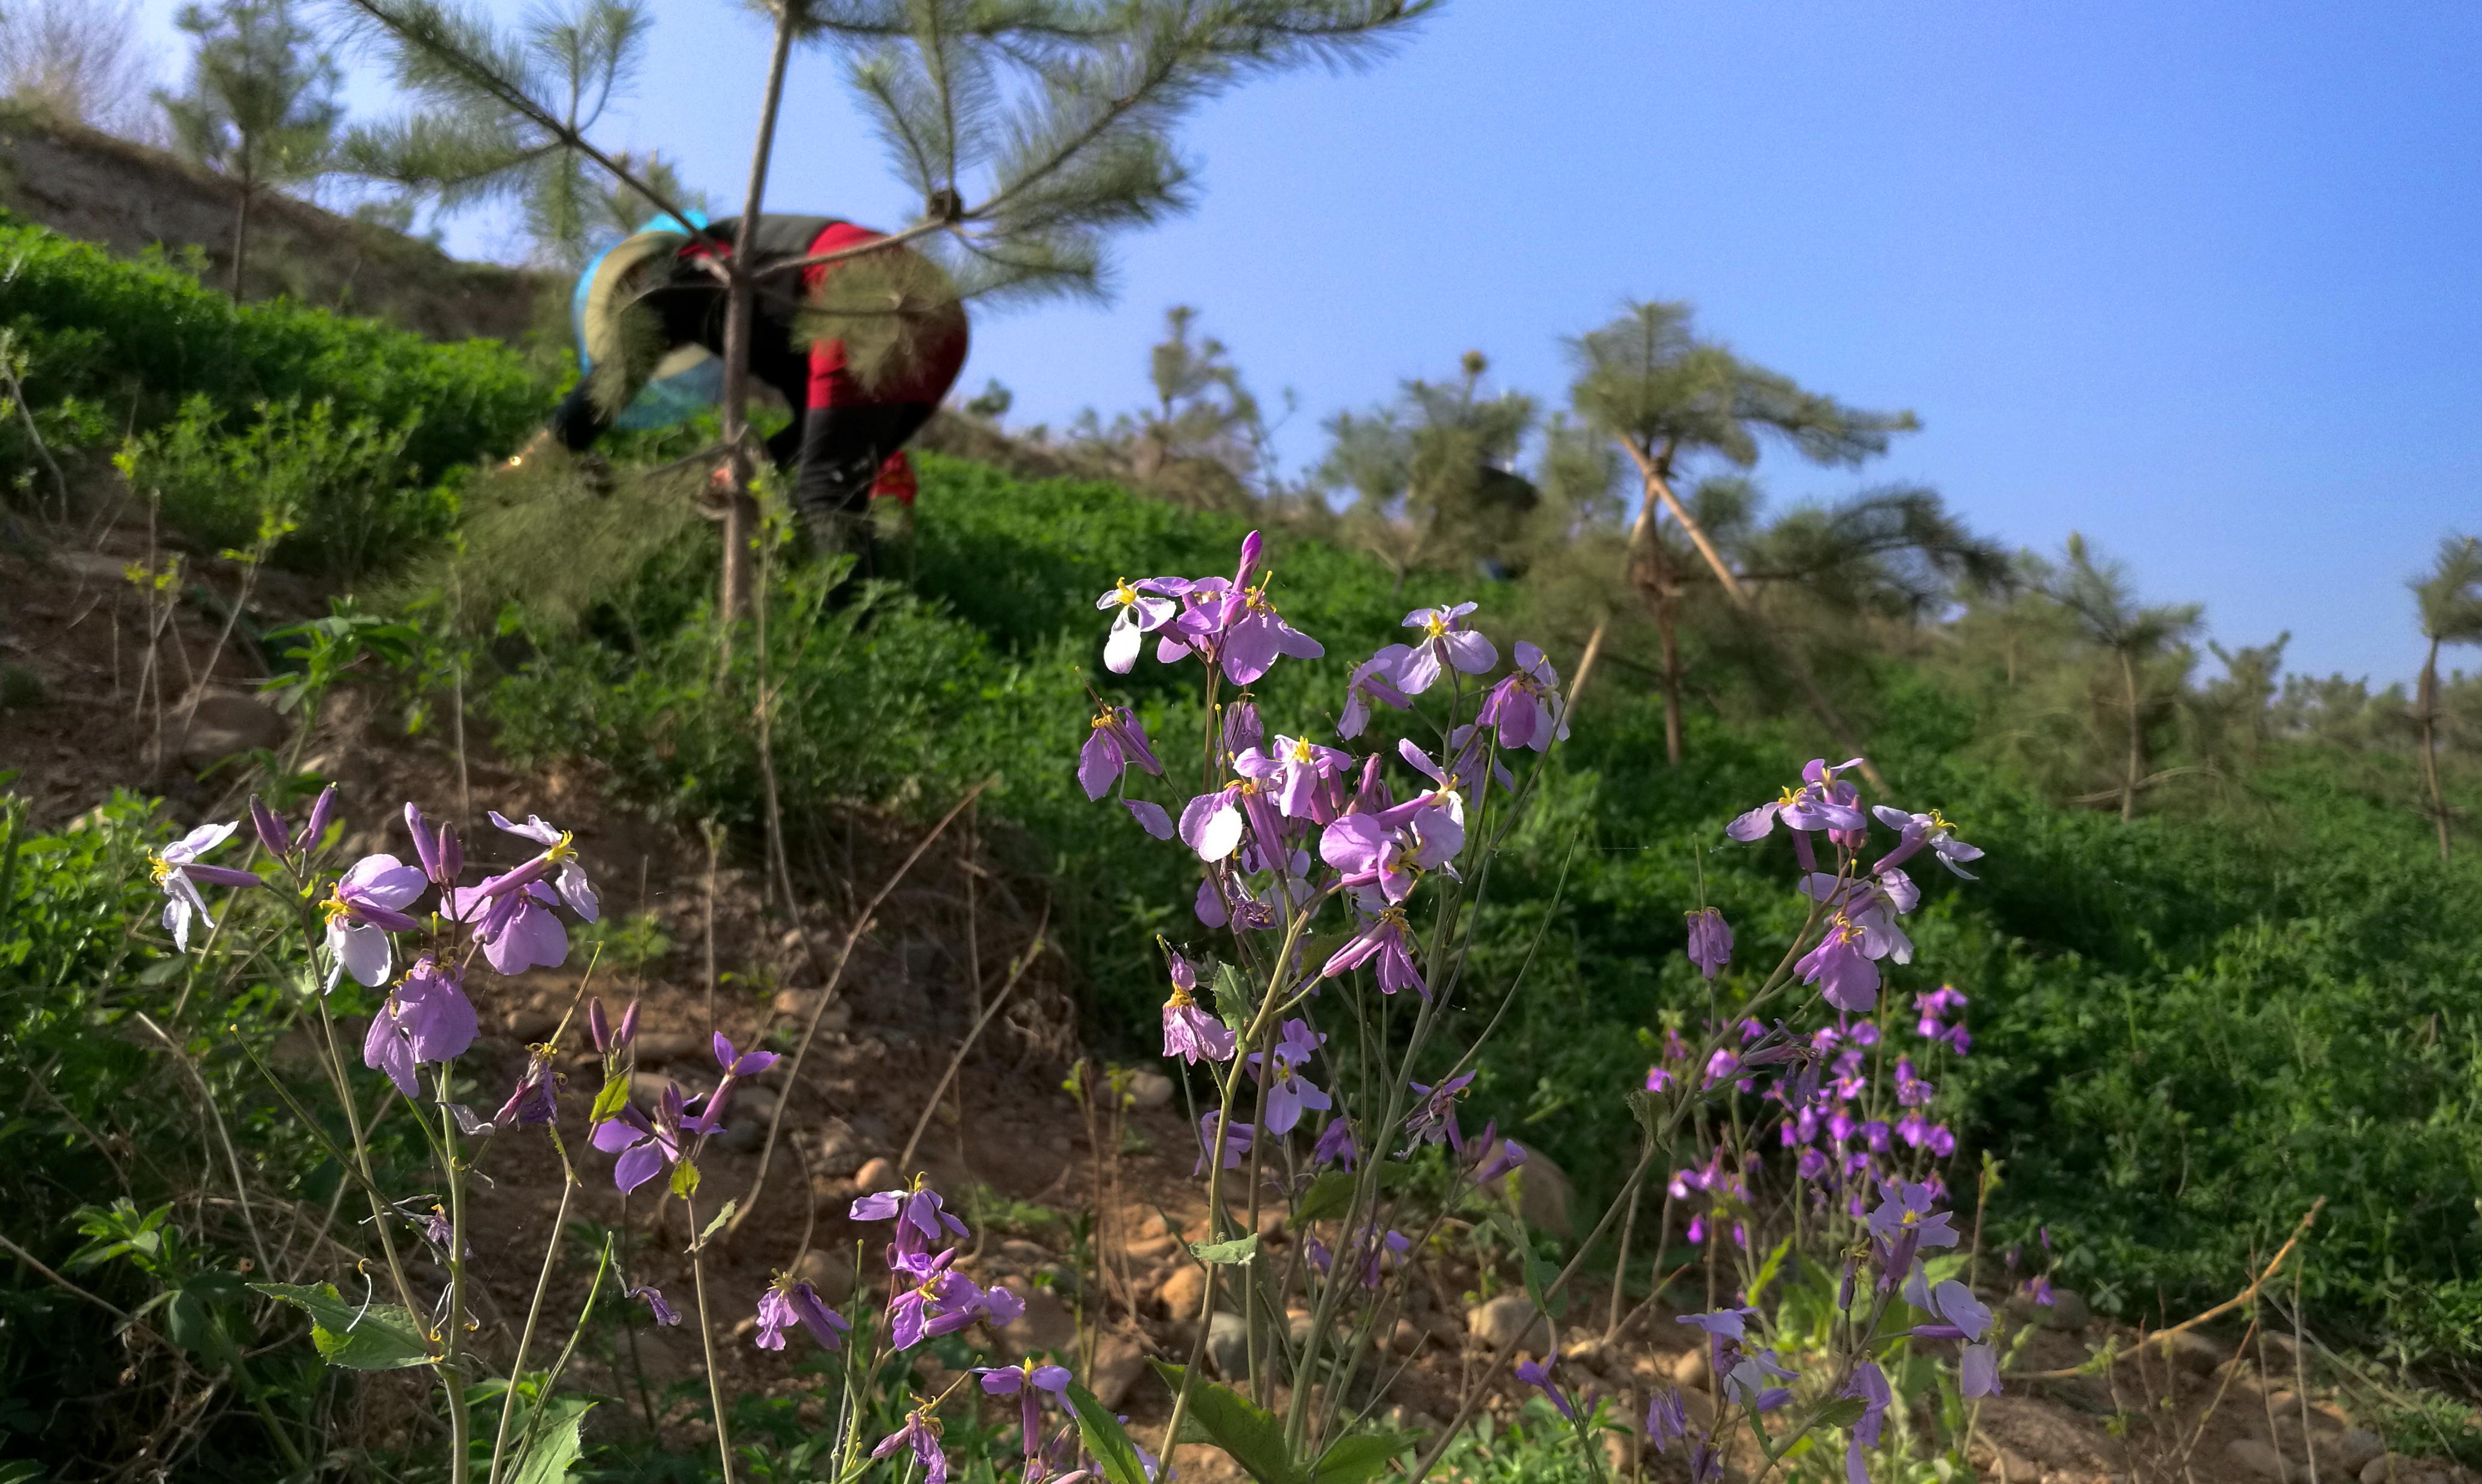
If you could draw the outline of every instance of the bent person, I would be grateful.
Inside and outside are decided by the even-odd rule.
[[[866,575],[875,570],[867,509],[874,495],[912,504],[916,481],[903,450],[955,383],[968,350],[967,321],[952,285],[937,265],[901,245],[760,278],[753,306],[749,372],[781,394],[793,416],[766,444],[777,468],[787,476],[790,500],[823,552],[851,551]],[[722,219],[695,235],[668,217],[611,248],[582,274],[573,305],[584,375],[551,417],[546,436],[574,453],[586,452],[611,427],[647,427],[681,420],[713,397],[720,381],[727,299],[724,281],[703,260],[730,255],[740,223]],[[750,247],[754,270],[870,245],[885,234],[830,217],[760,215]]]

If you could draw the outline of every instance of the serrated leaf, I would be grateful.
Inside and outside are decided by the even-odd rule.
[[[530,1441],[509,1478],[512,1484],[561,1484],[582,1451],[581,1421],[596,1403],[592,1399],[567,1394],[556,1395],[539,1405],[525,1431]]]
[[[700,1178],[699,1170],[692,1160],[683,1157],[674,1165],[670,1181],[670,1188],[673,1194],[683,1199],[691,1197],[698,1188]]]
[[[1304,1194],[1294,1213],[1295,1223],[1304,1225],[1318,1220],[1342,1218],[1349,1210],[1357,1183],[1356,1176],[1339,1169],[1330,1169],[1317,1176]]]
[[[1108,1484],[1150,1484],[1136,1449],[1117,1417],[1084,1387],[1072,1382],[1067,1388],[1067,1398],[1078,1420],[1081,1437],[1087,1451],[1095,1458]]]
[[[1220,1265],[1240,1265],[1254,1259],[1259,1247],[1259,1236],[1254,1232],[1245,1237],[1217,1243],[1196,1242],[1190,1244],[1192,1253],[1202,1262]]]
[[[1307,1477],[1291,1459],[1284,1443],[1282,1422],[1225,1386],[1207,1381],[1192,1381],[1188,1410],[1205,1440],[1222,1448],[1259,1484],[1307,1484]],[[1186,1368],[1153,1361],[1157,1372],[1177,1391]]]
[[[716,1214],[699,1234],[698,1243],[702,1247],[709,1238],[733,1216],[737,1207],[737,1200],[727,1200]]]
[[[1313,1484],[1358,1484],[1377,1474],[1391,1461],[1418,1444],[1420,1435],[1406,1433],[1375,1432],[1358,1434],[1335,1441],[1309,1471]]]
[[[313,1340],[323,1359],[335,1365],[359,1370],[383,1370],[430,1364],[435,1356],[416,1320],[402,1305],[373,1303],[366,1307],[345,1300],[332,1285],[302,1285],[252,1283],[252,1290],[304,1309],[313,1319]]]
[[[606,1082],[597,1094],[591,1110],[589,1123],[590,1128],[617,1115],[621,1108],[626,1105],[629,1089],[629,1078],[625,1073],[616,1073]]]

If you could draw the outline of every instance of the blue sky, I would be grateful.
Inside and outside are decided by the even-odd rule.
[[[2482,529],[2482,8],[2447,3],[2004,4],[1459,0],[1366,75],[1302,74],[1250,85],[1202,111],[1183,136],[1203,186],[1196,214],[1119,244],[1114,303],[993,311],[979,321],[967,385],[996,376],[1016,392],[1015,422],[1134,405],[1164,307],[1194,303],[1266,398],[1292,387],[1302,408],[1281,437],[1288,460],[1316,457],[1319,420],[1485,350],[1496,381],[1557,402],[1567,383],[1558,343],[1634,296],[1690,300],[1708,332],[1815,387],[1863,405],[1913,408],[1925,427],[1863,473],[1811,471],[1776,453],[1757,471],[1779,503],[1901,478],[1934,485],[1975,525],[2012,543],[2051,550],[2074,528],[2126,563],[2147,598],[2205,601],[2212,633],[2231,645],[2292,631],[2292,668],[2397,678],[2418,662],[2404,582],[2448,529]],[[662,149],[721,202],[738,194],[766,38],[729,0],[651,0],[658,30],[638,95],[607,122],[611,145]],[[910,215],[825,52],[798,57],[770,202],[891,225]],[[492,224],[469,219],[449,234],[461,252],[495,252]],[[141,0],[171,66],[169,0]],[[353,101],[385,104],[364,79]]]

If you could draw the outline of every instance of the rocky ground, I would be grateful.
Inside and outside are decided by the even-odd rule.
[[[634,1065],[640,1096],[713,1085],[707,1032],[805,1051],[756,1079],[703,1166],[701,1215],[732,1198],[742,1209],[707,1278],[728,1389],[783,1400],[798,1425],[820,1423],[793,1358],[752,1345],[753,1302],[777,1270],[794,1270],[847,1306],[885,1235],[845,1219],[850,1199],[924,1170],[976,1223],[963,1267],[1026,1296],[1026,1319],[996,1336],[967,1335],[1002,1355],[1059,1351],[1152,1443],[1168,1402],[1145,1359],[1187,1360],[1202,1278],[1183,1246],[1206,1230],[1194,1136],[1173,1084],[1147,1058],[1122,1121],[1092,1113],[1063,1086],[1089,1046],[1128,1047],[1128,1038],[1076,1020],[1077,972],[1043,934],[1045,884],[995,866],[970,811],[949,826],[857,934],[854,925],[928,827],[860,811],[809,824],[817,840],[799,904],[776,901],[745,859],[605,805],[591,775],[526,776],[500,763],[479,733],[460,752],[451,716],[409,735],[384,685],[342,687],[307,737],[251,694],[266,664],[244,638],[217,640],[239,573],[212,558],[189,561],[196,596],[155,611],[122,570],[147,554],[144,531],[127,525],[0,559],[0,758],[41,827],[64,824],[120,785],[164,795],[175,818],[233,818],[242,799],[230,755],[267,747],[341,782],[350,852],[407,849],[395,810],[409,797],[452,819],[538,812],[575,832],[613,923],[592,993],[644,1005]],[[2469,1477],[2437,1461],[2387,1454],[2329,1365],[2305,1359],[2306,1397],[2287,1345],[2232,1353],[2234,1331],[2190,1332],[2099,1373],[2042,1380],[2136,1337],[2097,1322],[2068,1294],[2020,1351],[2006,1393],[1981,1407],[1973,1461],[1982,1477],[2029,1481],[2310,1478],[2418,1481]],[[1383,1330],[1393,1379],[1385,1404],[1400,1426],[1434,1432],[1479,1392],[1483,1411],[1509,1416],[1529,1392],[1485,1373],[1498,1344],[1523,1330],[1527,1351],[1558,1347],[1567,1384],[1636,1418],[1654,1391],[1679,1383],[1705,1411],[1705,1364],[1659,1303],[1608,1338],[1597,1321],[1552,1334],[1501,1271],[1486,1271],[1451,1228]],[[551,1141],[520,1132],[487,1149],[474,1220],[484,1350],[511,1350],[566,1186]],[[568,1151],[580,1164],[552,1312],[572,1312],[593,1279],[591,1254],[613,1230],[629,1284],[652,1284],[691,1312],[682,1205],[648,1186],[625,1203],[573,1126]],[[706,1360],[689,1334],[633,1322],[594,1327],[579,1347],[579,1380],[619,1399],[596,1423],[616,1437],[647,1426],[686,1447]],[[576,1000],[583,952],[564,970],[478,984],[487,1035],[469,1058],[477,1102],[491,1107]],[[1520,1197],[1533,1223],[1556,1234],[1571,1229],[1564,1180],[1539,1164]],[[310,616],[320,596],[297,582],[263,576],[251,599],[256,623]],[[574,1022],[560,1044],[571,1093],[592,1089],[601,1073]],[[373,1436],[419,1424],[383,1381],[364,1410]],[[1247,1367],[1237,1323],[1226,1316],[1209,1337],[1214,1369],[1231,1377]],[[1614,1439],[1614,1462],[1648,1478],[1679,1478],[1677,1457],[1639,1456]],[[1228,1461],[1201,1446],[1183,1453],[1191,1477],[1238,1478]],[[1284,1261],[1299,1236],[1271,1215],[1261,1226],[1270,1263]],[[968,1052],[964,1038],[1001,993],[1010,995]],[[464,832],[484,861],[501,847],[488,828]],[[1571,1317],[1605,1315],[1606,1297],[1588,1290]],[[926,1391],[951,1379],[929,1361],[914,1375]]]

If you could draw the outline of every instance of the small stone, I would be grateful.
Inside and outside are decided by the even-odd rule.
[[[1144,1112],[1168,1106],[1173,1100],[1176,1090],[1171,1078],[1153,1071],[1141,1070],[1133,1073],[1128,1084],[1128,1096],[1134,1108]]]
[[[1088,1379],[1089,1388],[1106,1410],[1119,1409],[1136,1382],[1146,1371],[1146,1353],[1140,1345],[1123,1336],[1110,1335],[1099,1341]]]
[[[504,1024],[509,1034],[521,1044],[532,1045],[548,1036],[560,1023],[562,1017],[559,1011],[541,1006],[527,1005],[510,1011],[504,1018]]]
[[[1573,1196],[1573,1185],[1562,1169],[1541,1151],[1528,1148],[1526,1160],[1515,1173],[1518,1193],[1519,1214],[1528,1226],[1566,1237],[1574,1235],[1570,1210]]]
[[[855,1286],[856,1275],[852,1259],[845,1255],[813,1248],[804,1253],[797,1259],[790,1271],[793,1277],[807,1282],[831,1305],[842,1303],[851,1296]]]
[[[2402,1471],[2395,1467],[2395,1461],[2384,1454],[2367,1462],[2359,1473],[2362,1484],[2389,1484],[2390,1479],[2401,1474]]]
[[[173,739],[182,720],[176,713],[168,721],[166,753],[176,756],[193,771],[202,771],[228,757],[255,751],[272,751],[281,746],[291,729],[283,716],[266,703],[241,696],[208,696],[199,702],[186,730]]]
[[[2064,1332],[2073,1332],[2085,1329],[2092,1321],[2091,1310],[2087,1302],[2077,1290],[2061,1287],[2054,1289],[2054,1303],[2049,1306],[2037,1306],[2036,1322],[2046,1329]]]
[[[2374,1431],[2355,1427],[2346,1431],[2335,1442],[2339,1466],[2348,1473],[2358,1476],[2371,1461],[2382,1458],[2386,1450],[2384,1441]]]
[[[2003,1448],[1997,1456],[1996,1477],[2003,1484],[2041,1484],[2043,1474],[2038,1465],[2013,1449]]]
[[[703,1054],[711,1055],[711,1041],[693,1033],[643,1031],[634,1039],[640,1065],[663,1065]]]
[[[1201,1266],[1185,1263],[1174,1271],[1156,1289],[1155,1298],[1171,1319],[1190,1321],[1198,1312],[1204,1295],[1205,1274]]]
[[[2290,1477],[2284,1460],[2270,1444],[2258,1439],[2236,1439],[2230,1444],[2227,1451],[2235,1467],[2251,1475],[2275,1480],[2284,1480]]]
[[[1068,1351],[1077,1343],[1077,1321],[1060,1298],[1046,1289],[1010,1285],[1025,1303],[1023,1317],[1000,1332],[1003,1343],[1019,1356],[1048,1351]]]
[[[1019,1238],[1005,1238],[998,1244],[997,1257],[1003,1261],[1024,1271],[1031,1271],[1051,1262],[1051,1254],[1039,1244]]]
[[[1470,1310],[1466,1316],[1467,1331],[1494,1353],[1515,1341],[1518,1347],[1539,1356],[1550,1351],[1553,1335],[1548,1320],[1524,1294],[1504,1294]]]
[[[1426,1333],[1407,1319],[1398,1318],[1390,1333],[1389,1345],[1397,1354],[1412,1355],[1420,1350]]]
[[[2164,1333],[2150,1337],[2147,1341],[2149,1347],[2179,1367],[2201,1376],[2211,1374],[2228,1357],[2220,1345],[2194,1330]]]
[[[633,1073],[630,1077],[630,1096],[632,1100],[643,1108],[653,1107],[660,1103],[666,1091],[677,1086],[673,1079],[659,1073],[641,1070]]]
[[[737,1081],[728,1105],[733,1117],[750,1119],[765,1124],[773,1122],[779,1103],[779,1095],[768,1089]]]
[[[1130,1258],[1141,1260],[1151,1260],[1170,1256],[1179,1250],[1179,1241],[1167,1232],[1134,1239],[1125,1244],[1124,1251]]]
[[[1708,1357],[1703,1346],[1683,1353],[1674,1361],[1670,1368],[1670,1375],[1675,1384],[1685,1389],[1698,1390],[1705,1388],[1708,1377]]]
[[[1228,1381],[1248,1380],[1248,1324],[1240,1315],[1219,1312],[1211,1318],[1208,1341],[1208,1356],[1217,1373]]]
[[[864,1163],[855,1175],[853,1183],[859,1194],[870,1194],[892,1188],[898,1183],[899,1177],[892,1162],[884,1156],[877,1156]]]
[[[1287,1339],[1291,1348],[1297,1352],[1306,1348],[1309,1340],[1315,1316],[1307,1311],[1290,1311],[1287,1314]]]
[[[723,1145],[727,1151],[738,1153],[754,1153],[765,1144],[769,1128],[765,1123],[740,1116],[736,1110],[735,1116],[728,1121],[721,1136]]]

